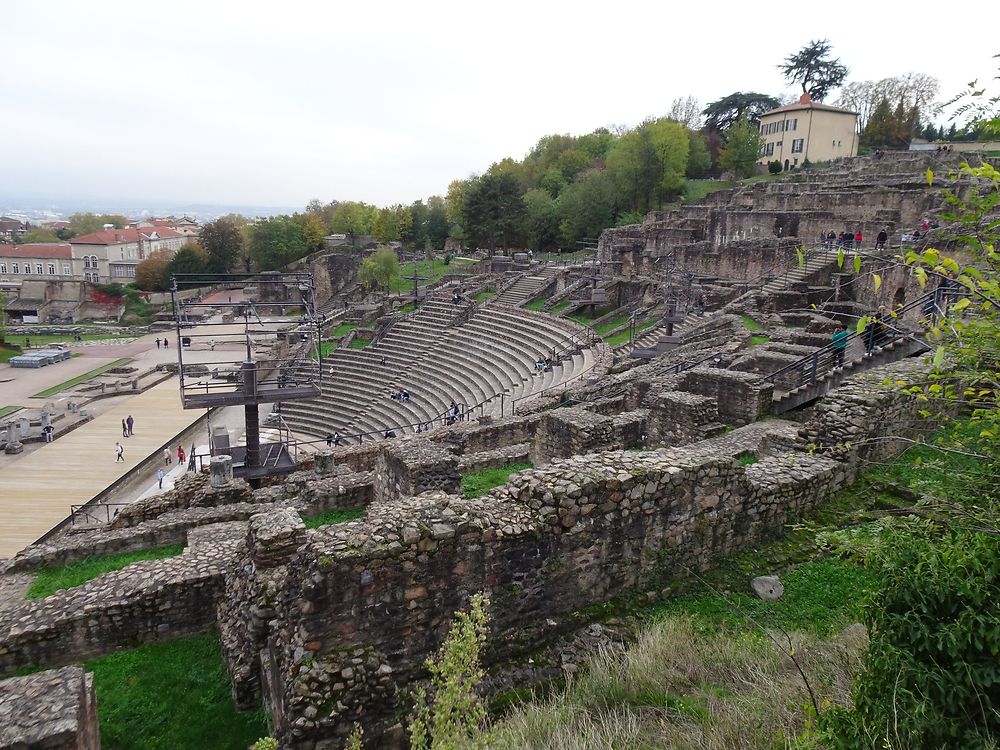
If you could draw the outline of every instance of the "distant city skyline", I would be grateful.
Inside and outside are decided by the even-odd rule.
[[[852,70],[847,81],[876,80],[913,71],[937,76],[945,100],[976,78],[986,84],[995,74],[994,50],[978,36],[965,45],[953,33],[948,55],[928,55],[926,40],[932,17],[882,4],[846,0],[834,9],[803,5],[784,21],[760,5],[723,2],[706,9],[625,0],[613,6],[511,2],[499,7],[446,2],[317,5],[294,0],[277,6],[258,2],[92,2],[14,0],[4,4],[4,76],[0,84],[3,186],[0,203],[198,204],[301,208],[312,198],[390,205],[445,194],[449,181],[482,172],[507,156],[520,160],[542,136],[554,133],[580,134],[615,124],[633,126],[647,117],[664,115],[675,98],[694,95],[703,105],[737,90],[788,96],[797,93],[782,81],[776,65],[812,39],[830,38],[834,53]],[[975,9],[976,27],[989,28],[1000,19],[1000,9],[989,4]]]

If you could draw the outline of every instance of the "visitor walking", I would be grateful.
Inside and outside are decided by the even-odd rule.
[[[163,489],[163,480],[165,476],[165,472],[164,472],[163,468],[158,468],[156,474],[159,489]]]
[[[158,336],[155,340],[157,350],[161,348],[161,340]]]
[[[134,420],[132,416],[128,414],[127,420],[126,418],[127,432],[129,437],[133,436]]]
[[[186,458],[185,453],[182,445],[179,445],[177,449],[178,465],[184,465]]]
[[[122,427],[122,436],[126,439],[129,435],[128,431],[128,427],[125,419],[122,419],[121,425]]]
[[[328,448],[333,446],[333,439],[334,439],[332,434],[327,434],[325,438],[325,441]]]
[[[705,310],[706,302],[703,294],[699,294],[696,300],[695,306],[698,315],[703,317]]]
[[[863,236],[860,227],[856,232],[854,236],[854,241],[855,247],[859,250],[861,249],[863,240]]]
[[[877,236],[875,248],[877,250],[884,250],[886,246],[888,235],[886,229],[882,229]]]
[[[166,465],[170,465],[172,462],[172,456],[171,452],[169,448],[164,448],[163,455],[164,461]]]
[[[849,231],[843,233],[843,248],[848,251],[852,249],[853,235]]]
[[[163,347],[164,349],[168,348],[169,342],[169,340],[165,337],[163,340]]]
[[[115,445],[116,447],[116,462],[124,462],[123,453],[124,452],[123,447],[118,441]]]
[[[843,324],[839,324],[837,328],[832,335],[832,343],[834,366],[836,368],[842,367],[844,363],[846,346],[848,337],[848,332]]]
[[[46,444],[47,443],[51,443],[53,440],[54,427],[51,424],[44,426],[43,431]]]
[[[881,341],[883,337],[882,330],[884,326],[885,306],[881,306],[869,322],[865,330],[865,357],[872,357],[875,348]]]

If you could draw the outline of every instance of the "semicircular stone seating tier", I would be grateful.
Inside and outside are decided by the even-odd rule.
[[[448,301],[427,300],[414,315],[394,325],[381,340],[365,349],[340,348],[324,361],[322,396],[307,401],[282,403],[281,412],[287,424],[301,440],[316,440],[337,432],[349,443],[358,443],[357,434],[369,439],[391,428],[398,434],[417,431],[416,425],[442,418],[453,402],[470,407],[489,401],[472,412],[473,416],[510,414],[514,398],[520,400],[571,380],[592,369],[597,352],[587,345],[567,353],[547,371],[539,372],[535,362],[552,357],[553,350],[565,350],[572,335],[582,338],[587,329],[571,321],[496,305],[478,307],[468,320],[455,324],[457,308]],[[399,401],[391,396],[404,389],[409,392],[409,401]]]

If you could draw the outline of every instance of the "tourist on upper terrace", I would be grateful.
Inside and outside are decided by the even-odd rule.
[[[853,236],[849,231],[843,233],[843,248],[846,250],[852,250]]]
[[[888,238],[887,230],[883,228],[877,236],[875,247],[876,250],[885,249]]]
[[[845,353],[847,341],[849,335],[845,326],[841,322],[831,336],[834,362],[834,367],[842,367],[844,363]]]
[[[385,430],[384,437],[387,439],[395,438],[396,437],[396,433],[390,428]]]
[[[159,349],[161,348],[161,340],[158,336],[155,340],[156,348]]]
[[[165,473],[162,467],[157,469],[156,476],[158,483],[158,488],[161,489],[163,488],[163,480],[165,476]]]
[[[127,436],[131,437],[134,433],[134,421],[133,416],[129,415],[125,421],[127,426]]]
[[[696,299],[695,303],[695,307],[698,315],[700,316],[704,315],[706,304],[705,298],[703,294],[699,294]]]
[[[166,465],[170,465],[172,462],[172,456],[171,452],[169,448],[164,448],[163,455],[164,461]]]
[[[872,357],[875,348],[883,343],[886,333],[886,321],[887,314],[885,306],[880,306],[865,330],[865,356]]]
[[[860,250],[863,242],[863,236],[860,227],[856,232],[854,236],[854,243],[856,247]]]
[[[178,445],[177,452],[178,464],[184,464],[186,460],[185,452],[182,445]]]
[[[121,425],[122,427],[122,436],[126,439],[129,435],[128,431],[128,427],[125,419],[122,419]]]
[[[829,250],[834,248],[835,244],[839,247],[838,238],[836,233],[832,230],[824,236],[824,247]]]
[[[116,447],[116,462],[124,462],[123,451],[124,453],[123,446],[117,441],[115,445]]]

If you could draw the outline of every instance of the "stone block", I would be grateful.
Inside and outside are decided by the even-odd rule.
[[[0,750],[100,750],[96,703],[92,675],[85,673],[80,666],[71,666],[0,681]]]

